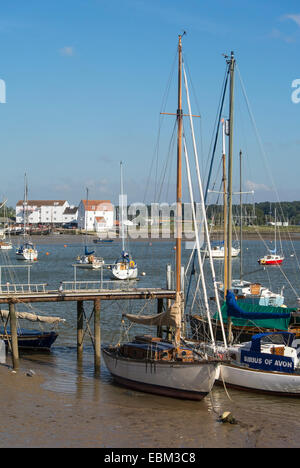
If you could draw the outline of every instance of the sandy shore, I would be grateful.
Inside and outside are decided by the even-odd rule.
[[[32,376],[25,375],[28,369],[22,368],[16,373],[12,373],[11,368],[0,364],[1,426],[0,448],[101,448],[105,449],[99,456],[103,456],[114,448],[144,448],[148,449],[171,448],[185,448],[190,449],[220,447],[231,448],[277,447],[298,447],[299,428],[293,427],[292,434],[289,418],[283,419],[276,414],[272,416],[272,432],[269,428],[268,418],[262,418],[259,408],[250,408],[238,404],[239,394],[231,395],[232,401],[228,400],[215,411],[212,406],[224,393],[224,389],[215,389],[212,399],[209,395],[201,402],[178,402],[172,399],[134,392],[109,384],[101,386],[101,379],[94,379],[94,395],[88,399],[84,394],[65,394],[61,392],[46,390],[42,387],[47,377],[39,373]],[[237,421],[236,425],[224,425],[217,420],[224,410],[231,411]],[[289,440],[281,435],[290,433]]]

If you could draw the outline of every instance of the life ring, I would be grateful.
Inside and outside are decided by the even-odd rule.
[[[266,262],[266,260],[265,259],[261,259],[260,262],[260,264],[265,264]]]
[[[129,265],[130,265],[131,268],[134,268],[135,264],[136,263],[132,260],[131,260]]]

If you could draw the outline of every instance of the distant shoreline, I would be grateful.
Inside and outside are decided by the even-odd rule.
[[[35,244],[70,244],[82,243],[84,240],[84,235],[80,234],[50,234],[46,235],[32,235],[31,238]],[[243,232],[243,240],[274,240],[274,232],[268,231],[262,232]],[[151,237],[149,234],[149,237],[127,238],[131,242],[174,242],[177,240],[172,236],[168,238],[156,237]],[[280,240],[291,240],[296,241],[300,240],[300,231],[296,232],[285,232],[280,234]],[[221,231],[210,234],[211,241],[221,241],[223,237],[223,233]],[[113,238],[113,243],[102,243],[94,244],[95,246],[110,246],[121,242],[121,238]],[[14,236],[12,239],[14,245],[20,244],[21,236]],[[93,240],[97,238],[97,236],[88,234],[88,243],[93,245]],[[191,237],[183,237],[182,242],[190,241],[192,242],[195,240]],[[234,240],[238,240],[238,231],[233,238]]]

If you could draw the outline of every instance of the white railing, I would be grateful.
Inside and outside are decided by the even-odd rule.
[[[79,281],[65,281],[61,283],[60,287],[60,291],[64,292],[87,291],[97,291],[118,290],[126,291],[132,288],[132,282],[128,281],[124,281],[120,282],[116,281]]]
[[[48,284],[46,283],[42,283],[36,284],[30,283],[22,284],[7,283],[3,284],[0,284],[0,294],[18,294],[39,293],[46,293]]]

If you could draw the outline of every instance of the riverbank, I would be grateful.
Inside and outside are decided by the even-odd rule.
[[[85,242],[85,236],[82,234],[71,234],[64,232],[60,234],[53,234],[32,236],[32,240],[37,244],[72,244]],[[269,229],[262,229],[256,230],[252,229],[248,229],[243,232],[243,240],[266,240],[270,241],[274,240],[274,232]],[[165,237],[161,237],[159,233],[150,235],[144,232],[138,237],[129,235],[127,240],[134,242],[160,242],[164,241],[166,242],[170,241],[175,242],[174,236]],[[295,230],[284,231],[280,233],[280,239],[288,241],[296,241],[300,240],[300,229],[293,229]],[[220,230],[210,233],[211,241],[219,241],[223,239],[223,232]],[[189,232],[183,237],[183,241],[194,241],[194,236],[192,232]],[[88,243],[93,244],[93,240],[98,238],[95,234],[88,234]],[[20,242],[20,237],[13,237],[12,241],[15,246]],[[121,242],[120,238],[111,236],[106,239],[111,239],[115,242]],[[94,244],[100,246],[111,245],[112,243],[105,244],[105,242],[103,243]],[[234,240],[238,240],[238,232],[234,236]],[[276,239],[279,239],[278,234]]]

